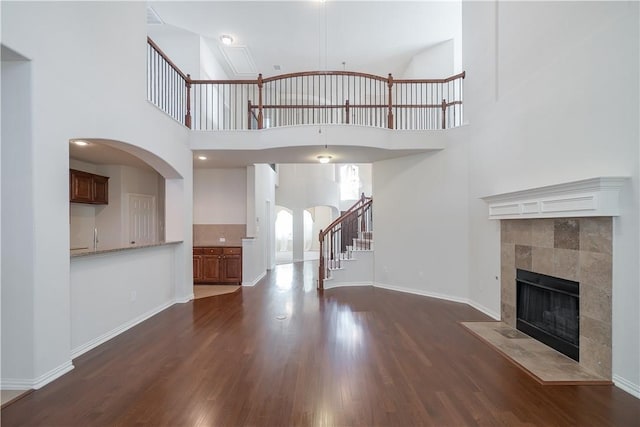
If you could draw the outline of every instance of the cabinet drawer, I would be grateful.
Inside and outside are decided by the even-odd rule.
[[[196,255],[200,255],[204,254],[204,248],[193,248],[193,254]]]
[[[220,255],[223,253],[222,248],[203,248],[204,252],[203,253],[207,255]]]
[[[225,255],[240,254],[241,254],[241,248],[235,247],[225,247],[227,248],[223,248],[223,252]]]

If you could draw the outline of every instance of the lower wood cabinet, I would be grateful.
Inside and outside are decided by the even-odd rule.
[[[236,283],[240,284],[242,281],[242,247],[193,247],[193,273],[194,283]]]

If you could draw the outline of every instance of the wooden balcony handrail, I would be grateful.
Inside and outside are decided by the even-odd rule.
[[[189,76],[181,71],[175,64],[150,37],[147,37],[147,41],[149,45],[153,47],[153,49],[180,75],[187,83],[191,80]]]
[[[463,80],[466,76],[465,72],[441,79],[396,79],[390,74],[386,77],[361,72],[347,71],[305,71],[265,77],[260,74],[254,79],[193,79],[176,65],[151,38],[147,36],[148,48],[148,99],[166,113],[188,127],[200,130],[237,130],[309,124],[343,124],[404,129],[444,129],[461,125],[463,121]]]
[[[298,77],[319,76],[348,76],[368,78],[384,82],[388,82],[390,78],[367,73],[344,71],[306,71],[279,75],[263,78],[264,83]],[[393,82],[399,84],[423,84],[421,83],[434,84],[445,83],[466,77],[466,71],[443,79],[399,79],[393,78]],[[257,79],[211,80],[206,80],[192,79],[190,83],[195,84],[258,84],[258,79]],[[163,56],[162,51],[159,51]]]

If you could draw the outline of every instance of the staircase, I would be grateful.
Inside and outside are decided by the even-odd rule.
[[[319,233],[320,249],[320,254],[318,288],[319,290],[340,285],[344,286],[358,284],[371,283],[373,272],[373,257],[372,198],[366,198],[363,193],[361,198],[350,208]]]

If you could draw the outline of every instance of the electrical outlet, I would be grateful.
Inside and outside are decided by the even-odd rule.
[[[134,289],[130,294],[130,298],[131,302],[135,302],[137,298],[137,293]]]
[[[226,238],[224,237],[220,237],[219,240],[219,242],[226,242]]]

